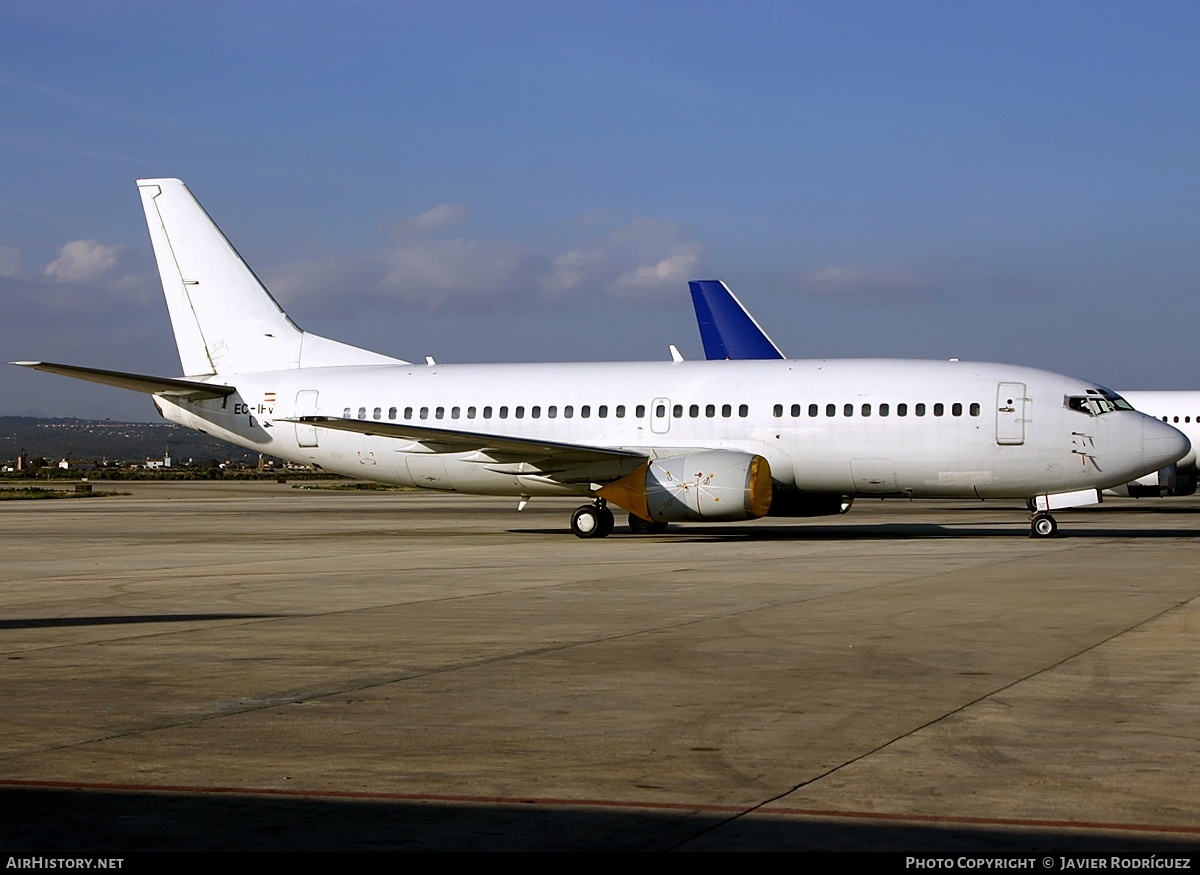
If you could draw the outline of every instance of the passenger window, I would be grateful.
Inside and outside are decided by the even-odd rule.
[[[429,407],[422,407],[420,410],[420,420],[427,420],[429,415]]]
[[[617,405],[615,409],[615,416],[618,418],[624,418],[626,413],[626,409],[625,405]]]
[[[590,405],[585,405],[581,407],[580,412],[581,418],[590,418],[591,410]]]
[[[360,407],[358,410],[357,418],[361,420],[366,419],[367,412],[365,407]]]
[[[716,407],[712,404],[708,404],[705,409],[705,413],[706,417],[711,418],[715,417],[716,413]]]
[[[557,406],[549,406],[547,409],[547,417],[552,419],[557,417]]]
[[[374,420],[379,420],[382,418],[382,409],[379,407],[374,407],[372,415]]]
[[[836,416],[836,405],[832,404],[826,404],[826,417],[832,417]]]
[[[926,405],[923,403],[919,403],[915,405],[915,415],[919,417],[924,417],[926,410]]]
[[[637,405],[635,409],[635,416],[640,419],[645,417],[646,408],[645,405]]]
[[[351,419],[351,407],[345,407],[343,413],[343,419]]]
[[[699,415],[699,405],[693,404],[689,406],[689,418],[697,418]]]
[[[397,407],[390,407],[388,413],[388,420],[395,420],[397,416]]]
[[[413,416],[413,407],[406,407],[404,411],[404,419],[411,420]]]
[[[531,408],[531,418],[538,419],[541,415],[541,407],[536,405]]]
[[[897,415],[900,417],[905,417],[908,411],[908,407],[906,403],[899,403],[897,406]]]
[[[732,407],[728,404],[724,404],[721,409],[721,413],[722,417],[727,418],[731,417],[732,413]]]
[[[817,404],[809,404],[808,413],[809,417],[814,417],[818,416],[819,409]]]
[[[440,406],[435,409],[435,418],[439,420],[443,419],[445,412],[445,407]]]
[[[459,419],[460,417],[461,411],[460,407],[456,406],[451,409],[451,419]]]
[[[773,416],[778,418],[783,416],[783,404],[775,404],[773,407]]]
[[[888,417],[890,409],[889,404],[885,403],[881,403],[879,406],[879,415],[882,417]]]
[[[674,404],[672,412],[674,418],[682,418],[683,414],[683,406],[680,404]]]
[[[574,413],[574,409],[572,405],[568,405],[564,407],[563,414],[565,418],[573,418]]]
[[[871,414],[871,406],[868,402],[861,405],[861,415],[864,417],[869,417]]]
[[[520,419],[524,419],[525,410],[524,406],[516,406],[514,412],[515,418]]]
[[[953,416],[957,417],[962,415],[963,407],[961,403],[953,403],[951,411]]]
[[[790,410],[790,414],[793,418],[801,416],[801,405],[797,404],[792,404]]]
[[[748,416],[748,405],[744,404],[739,406],[738,415],[743,418]]]
[[[974,417],[979,417],[981,410],[980,404],[976,403],[971,403],[969,410],[970,415]]]
[[[501,406],[499,409],[499,419],[507,419],[509,415],[509,408],[506,406]]]
[[[933,411],[934,412],[934,416],[939,417],[943,415],[944,411],[944,405],[941,403],[935,403]]]
[[[657,404],[655,411],[655,416],[658,418],[663,418],[666,414],[666,410],[665,405],[661,404]]]
[[[843,415],[846,417],[852,417],[854,412],[854,408],[853,404],[845,404],[843,408]]]
[[[607,405],[600,405],[597,410],[597,414],[599,418],[606,418],[608,413],[608,409]]]
[[[493,409],[491,406],[485,406],[483,409],[483,418],[488,419],[492,419]]]
[[[467,418],[472,419],[476,418],[476,407],[470,405],[467,410]]]

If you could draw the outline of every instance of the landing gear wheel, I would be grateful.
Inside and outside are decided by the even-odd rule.
[[[571,530],[578,538],[600,538],[608,536],[612,532],[615,523],[612,513],[607,508],[594,505],[585,505],[576,509],[571,518]]]
[[[1047,513],[1038,513],[1033,516],[1031,523],[1031,537],[1038,538],[1046,538],[1055,536],[1057,532],[1057,523],[1053,516]]]
[[[630,530],[633,534],[642,535],[659,534],[665,531],[668,523],[660,521],[648,521],[630,512],[628,519],[628,523]]]

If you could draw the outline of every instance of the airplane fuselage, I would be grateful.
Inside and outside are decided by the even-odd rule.
[[[542,495],[582,494],[635,468],[641,459],[589,463],[566,477],[547,478],[536,464],[509,464],[503,452],[454,450],[428,438],[354,434],[283,420],[307,417],[466,431],[633,451],[652,458],[676,456],[691,450],[732,450],[764,456],[776,485],[804,492],[870,496],[1028,498],[1035,493],[1109,487],[1142,474],[1155,463],[1157,439],[1164,457],[1178,451],[1178,442],[1142,433],[1148,418],[1134,411],[1113,409],[1097,416],[1068,406],[1067,399],[1100,395],[1103,390],[1093,384],[1034,369],[986,363],[876,360],[785,360],[545,364],[391,365],[293,369],[206,378],[239,389],[229,398],[194,401],[155,397],[166,418],[246,447],[340,473],[391,483],[480,494]]]

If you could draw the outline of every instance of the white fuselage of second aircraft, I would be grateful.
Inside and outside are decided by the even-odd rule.
[[[238,387],[229,398],[193,401],[155,396],[165,417],[243,446],[345,474],[400,484],[483,494],[586,494],[652,458],[677,456],[692,451],[731,450],[765,457],[776,484],[802,492],[927,497],[1028,497],[1038,493],[1097,489],[1121,483],[1179,455],[1184,445],[1179,433],[1116,403],[1097,385],[1038,370],[986,363],[876,360],[580,363],[576,364],[398,365],[311,368],[210,377],[208,383]],[[459,433],[507,437],[553,445],[543,462],[488,446],[486,437],[457,452],[451,439]],[[631,451],[628,459],[558,459],[553,444]]]

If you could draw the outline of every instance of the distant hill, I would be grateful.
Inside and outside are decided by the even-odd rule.
[[[258,454],[169,422],[153,423],[128,423],[67,418],[43,418],[12,416],[0,416],[0,463],[12,463],[23,448],[30,459],[45,458],[52,463],[64,458],[122,463],[143,463],[148,459],[161,459],[168,447],[174,465],[186,464],[190,460],[200,463],[207,460],[257,463]]]

